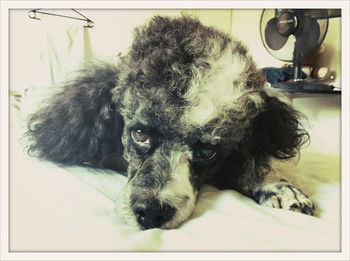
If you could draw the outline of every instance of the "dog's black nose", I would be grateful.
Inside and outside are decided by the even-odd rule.
[[[174,216],[175,212],[175,208],[174,208],[167,204],[161,204],[157,201],[152,201],[142,204],[138,205],[134,207],[134,212],[136,216],[137,220],[137,221],[141,226],[142,228],[147,229],[156,228],[160,227]]]

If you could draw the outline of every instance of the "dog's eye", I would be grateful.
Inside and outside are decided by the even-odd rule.
[[[135,130],[137,131],[132,131],[133,138],[138,142],[141,143],[148,144],[150,143],[149,138],[146,134],[141,131],[143,130]]]
[[[216,151],[213,151],[215,150],[208,148],[203,149],[199,150],[199,154],[202,159],[205,160],[212,160],[216,155]]]

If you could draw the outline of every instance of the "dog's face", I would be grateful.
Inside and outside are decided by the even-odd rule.
[[[247,75],[252,72],[255,66],[242,47],[226,35],[204,26],[194,20],[181,18],[177,20],[154,19],[149,26],[137,30],[131,51],[121,61],[120,87],[116,89],[118,97],[122,88],[121,113],[124,123],[122,138],[124,149],[124,156],[128,163],[128,182],[124,190],[119,209],[127,220],[138,224],[144,228],[176,228],[190,216],[194,208],[199,187],[213,177],[220,169],[223,162],[235,149],[235,143],[243,135],[240,127],[249,107],[257,107],[261,101],[256,91],[246,91]]]
[[[180,113],[183,110],[176,100],[170,103],[171,95],[161,90],[153,89],[158,92],[155,96],[148,92],[140,94],[139,98],[142,102],[136,107],[130,108],[126,106],[123,112],[124,124],[124,132],[122,136],[122,140],[124,147],[124,155],[128,162],[128,171],[129,181],[123,193],[132,217],[144,228],[160,227],[165,228],[173,228],[179,226],[193,211],[199,187],[211,177],[216,172],[231,149],[228,144],[221,144],[221,137],[214,133],[219,132],[214,126],[204,125],[202,129],[197,126],[188,126],[185,112]],[[134,99],[135,95],[127,94],[126,99]]]
[[[158,90],[158,94],[154,96],[147,92],[140,94],[139,98],[142,102],[136,107],[130,108],[126,106],[123,111],[124,129],[122,140],[124,147],[124,155],[128,163],[128,182],[123,196],[132,219],[137,221],[144,228],[160,227],[165,228],[173,228],[179,226],[193,211],[199,187],[216,173],[227,156],[233,148],[228,144],[222,142],[223,137],[219,136],[220,131],[214,123],[201,125],[188,125],[186,114],[190,108],[184,109],[176,102],[170,104],[171,94]],[[135,95],[127,94],[125,99],[134,99]]]

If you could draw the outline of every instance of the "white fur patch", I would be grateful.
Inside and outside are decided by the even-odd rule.
[[[194,77],[190,87],[184,97],[191,105],[184,114],[184,121],[197,125],[203,125],[215,118],[226,108],[232,106],[235,100],[243,94],[243,83],[238,86],[233,86],[233,82],[246,70],[246,63],[244,59],[238,55],[232,55],[232,51],[229,46],[218,59],[206,60],[204,61],[210,65],[209,71],[204,69],[200,70],[198,68],[194,69]]]
[[[197,195],[197,191],[195,191],[190,181],[190,175],[189,160],[193,156],[188,152],[179,152],[173,151],[170,158],[171,170],[171,181],[159,192],[158,196],[159,202],[167,203],[176,208],[176,212],[174,217],[168,222],[164,224],[164,228],[173,228],[178,226],[190,216],[193,211],[195,204]]]

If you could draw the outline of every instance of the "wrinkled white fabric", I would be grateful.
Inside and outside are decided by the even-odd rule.
[[[339,181],[327,178],[330,170],[338,171],[339,159],[315,154],[310,157],[317,164],[317,177],[310,175],[309,191],[313,191],[311,198],[316,202],[319,212],[319,218],[289,211],[268,208],[257,205],[254,201],[232,190],[220,191],[213,187],[206,185],[200,191],[198,201],[194,212],[190,219],[177,229],[169,230],[153,229],[144,231],[125,225],[114,216],[114,199],[121,190],[126,181],[125,177],[110,171],[79,167],[64,167],[31,158],[24,154],[17,141],[16,135],[12,135],[10,146],[10,251],[17,251],[338,251],[340,247],[340,190]]]

